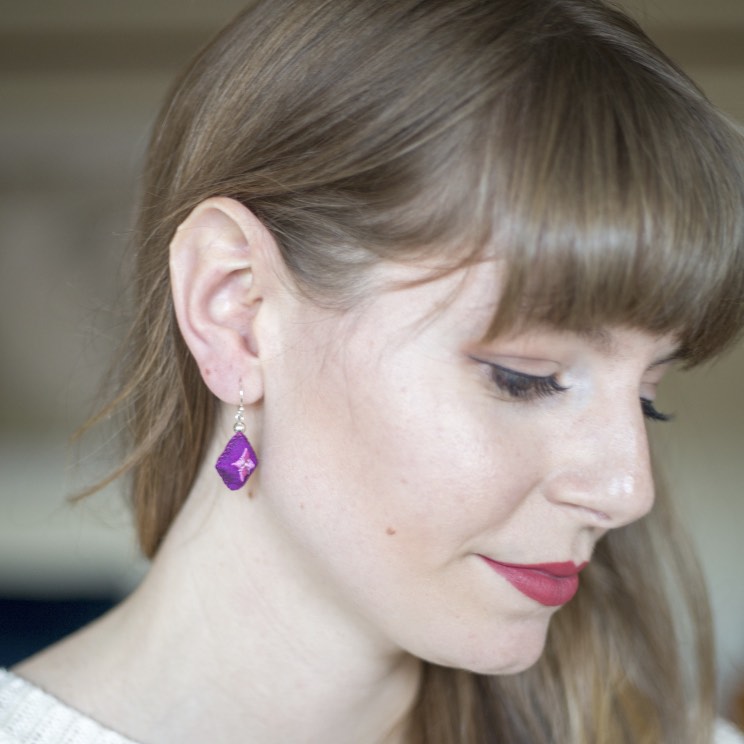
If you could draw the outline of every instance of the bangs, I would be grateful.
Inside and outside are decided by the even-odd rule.
[[[397,22],[374,10],[382,5],[348,2],[350,29],[370,23],[368,34],[351,34],[338,25],[335,4],[324,3],[328,37],[313,46],[335,49],[332,77],[281,75],[298,61],[246,66],[252,76],[238,87],[228,127],[242,126],[241,136],[222,137],[219,161],[233,176],[192,168],[213,194],[228,195],[244,203],[270,229],[300,290],[320,304],[345,309],[376,288],[368,270],[379,260],[464,264],[482,258],[505,257],[509,273],[489,335],[523,324],[582,331],[610,325],[628,326],[657,335],[675,334],[690,365],[712,357],[729,345],[744,327],[744,138],[628,18],[600,0],[530,0],[474,3],[455,0],[395,3]],[[262,90],[264,69],[275,69],[285,90],[281,127],[258,113],[266,103],[252,91]],[[279,42],[269,45],[271,61],[283,49]],[[201,129],[198,142],[211,141]],[[298,33],[306,18],[297,15]],[[202,110],[212,111],[208,95]]]
[[[595,50],[585,37],[577,43],[557,35],[532,49],[528,72],[495,102],[471,135],[484,145],[472,164],[480,169],[477,216],[469,229],[480,231],[474,239],[508,261],[507,277],[489,337],[518,325],[542,325],[579,332],[610,325],[627,326],[657,335],[676,334],[688,365],[695,365],[719,353],[735,339],[744,324],[744,151],[742,135],[723,118],[683,74],[655,53],[656,70],[602,40]]]

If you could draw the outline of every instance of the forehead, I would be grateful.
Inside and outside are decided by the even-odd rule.
[[[380,264],[376,269],[375,291],[370,306],[399,319],[402,330],[408,327],[412,333],[433,324],[442,327],[469,327],[472,332],[485,333],[499,303],[505,268],[504,261],[499,259],[489,259],[467,266],[453,269],[439,262],[396,263],[387,261]]]
[[[565,327],[540,320],[533,320],[527,312],[523,323],[518,316],[512,325],[501,329],[498,334],[492,334],[493,320],[498,314],[504,283],[508,278],[506,261],[502,258],[491,258],[459,269],[445,270],[436,265],[384,263],[378,268],[376,289],[354,317],[364,325],[363,315],[372,322],[368,329],[375,335],[383,335],[390,344],[402,343],[417,335],[432,331],[474,344],[487,344],[497,339],[530,341],[548,336],[578,339],[588,347],[607,357],[621,356],[623,331],[634,330],[645,336],[659,340],[668,351],[659,363],[672,361],[683,357],[675,333],[655,333],[621,323],[592,323],[590,319],[581,327]]]

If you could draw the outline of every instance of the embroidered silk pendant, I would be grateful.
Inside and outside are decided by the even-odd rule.
[[[216,468],[225,485],[232,490],[237,490],[244,484],[258,465],[257,457],[250,443],[242,431],[238,431],[229,441],[216,463]]]

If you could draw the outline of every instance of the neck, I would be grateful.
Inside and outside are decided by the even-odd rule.
[[[279,546],[259,497],[201,492],[193,492],[158,554],[148,578],[109,621],[112,630],[106,642],[113,671],[127,690],[109,697],[127,702],[115,717],[127,722],[125,731],[136,740],[200,742],[356,742],[360,743],[403,742],[406,719],[415,699],[420,668],[418,661],[383,643],[353,613],[322,592],[284,544]]]

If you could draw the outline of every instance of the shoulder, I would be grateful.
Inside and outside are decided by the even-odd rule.
[[[737,728],[728,722],[722,719],[718,719],[716,723],[714,739],[714,744],[744,744],[744,734]]]
[[[73,709],[24,679],[10,672],[0,669],[0,744],[136,744]]]

